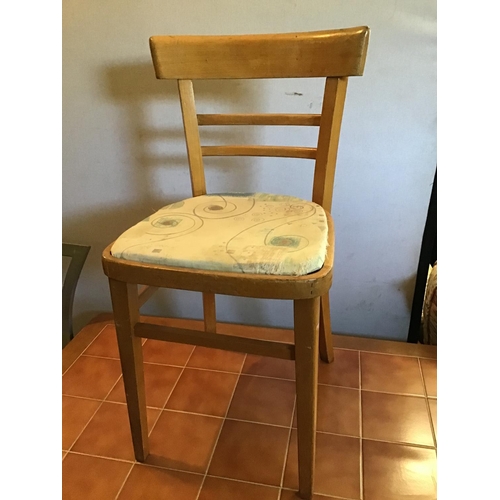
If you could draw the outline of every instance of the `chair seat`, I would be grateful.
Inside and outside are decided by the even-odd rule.
[[[230,193],[197,196],[166,206],[126,231],[116,240],[111,249],[113,257],[134,261],[169,266],[239,273],[282,275],[303,275],[320,270],[325,261],[328,243],[328,227],[325,212],[320,205],[296,197],[261,193]]]

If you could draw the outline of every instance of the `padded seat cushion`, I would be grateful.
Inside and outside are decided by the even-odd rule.
[[[325,212],[320,205],[294,197],[261,193],[246,194],[231,193],[205,195],[187,199],[164,207],[126,231],[113,244],[111,251],[113,257],[160,265],[230,272],[281,275],[304,275],[318,270],[324,265],[328,242],[328,227]]]

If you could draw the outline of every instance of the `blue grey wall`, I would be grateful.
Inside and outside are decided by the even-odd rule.
[[[107,282],[100,265],[100,251],[125,229],[167,203],[190,196],[189,176],[175,84],[154,79],[147,38],[154,34],[218,34],[303,31],[367,25],[372,29],[364,77],[350,79],[343,123],[332,212],[336,223],[336,248],[334,282],[331,292],[332,328],[336,332],[395,339],[406,339],[417,263],[436,161],[436,1],[360,0],[257,0],[247,3],[224,0],[178,2],[90,1],[66,0],[63,5],[63,240],[93,246],[82,274],[75,299],[75,326],[77,330],[98,312],[111,310]],[[230,111],[320,112],[322,89],[321,81],[202,82],[195,86],[199,112]],[[311,197],[313,165],[309,160],[245,159],[212,159],[206,162],[208,191],[263,191]],[[292,326],[292,305],[288,302],[218,297],[218,318],[223,321]],[[308,129],[256,128],[241,127],[231,131],[215,127],[201,136],[205,144],[248,141],[254,143],[315,145],[316,131]],[[201,318],[201,297],[194,293],[167,291],[156,295],[145,308],[146,313]]]

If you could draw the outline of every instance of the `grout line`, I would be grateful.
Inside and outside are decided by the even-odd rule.
[[[80,437],[83,433],[94,417],[99,410],[102,406],[106,399],[120,380],[121,376],[118,379],[108,392],[105,397],[106,398],[102,400],[99,405],[86,424],[71,445],[68,451],[72,451],[72,449],[76,442]]]
[[[222,422],[209,459],[204,477],[202,481],[197,495],[195,500],[198,500],[200,495],[208,473],[218,442],[224,426],[225,421],[227,418],[236,389],[238,385],[242,370],[248,354],[245,354],[245,357],[241,366],[241,368],[235,383],[231,396],[229,400],[224,418]]]
[[[120,405],[127,405],[127,403],[125,402],[110,400],[108,399],[104,400],[104,399],[85,397],[68,394],[62,394],[63,397],[67,397],[71,398],[80,399],[97,402],[103,402]],[[160,410],[161,412],[162,408],[160,407],[147,405],[147,409]],[[122,375],[120,375],[118,382],[122,379]]]
[[[363,423],[362,400],[362,386],[361,363],[361,353],[362,352],[358,351],[358,359],[359,369],[358,373],[359,381],[358,379],[359,387],[359,455],[360,485],[360,500],[364,500],[364,480],[363,457]]]
[[[420,358],[435,361],[437,358],[428,357],[419,355],[405,354],[393,353],[389,353],[377,351],[368,350],[353,348],[347,348],[344,347],[340,348],[335,348],[337,349],[349,351],[357,351],[361,353],[371,354],[378,355],[392,356],[410,358]],[[399,341],[391,341],[394,342],[399,343]]]
[[[241,479],[229,478],[224,476],[220,476],[211,474],[207,474],[206,477],[214,478],[219,479],[241,483],[254,485],[258,486],[262,486],[270,488],[274,488],[280,490],[280,487],[276,485],[267,484],[243,480]]]
[[[419,358],[418,363],[420,376],[422,384],[424,390],[424,394],[427,399],[428,397],[427,388],[425,382],[424,374],[423,373],[423,369],[421,365],[420,359]]]
[[[109,324],[107,325],[105,325],[101,331],[99,333],[92,341],[82,352],[80,355],[84,355],[87,350],[96,342],[102,332],[111,325]],[[116,330],[115,332],[115,337],[116,335]]]
[[[240,371],[230,371],[213,369],[196,367],[190,366],[186,366],[186,369],[191,370],[206,371],[218,373],[230,374],[235,375],[239,375]]]
[[[206,413],[201,413],[183,410],[179,410],[170,408],[163,407],[147,406],[148,409],[170,412],[192,415],[207,417],[218,419],[234,421],[254,424],[270,426],[280,428],[284,428],[288,429],[290,427],[284,425],[276,424],[265,422],[228,417]],[[128,404],[126,403],[108,400],[92,400],[95,401],[100,401],[112,404],[123,405],[121,406]],[[346,435],[345,436],[351,437],[353,436]]]
[[[173,409],[169,408],[165,408],[161,411],[178,413],[185,414],[199,416],[207,417],[222,420],[224,420],[224,416],[208,414],[209,413],[200,413],[182,410]]]
[[[338,436],[351,438],[354,439],[360,439],[360,436],[356,435],[344,434],[326,431],[324,431],[316,430],[316,433]]]
[[[120,358],[118,357],[105,356],[101,355],[90,354],[86,354],[82,353],[80,357],[88,357],[102,359],[120,360]]]
[[[362,439],[365,441],[370,441],[389,444],[393,444],[401,446],[406,446],[433,450],[435,449],[434,445],[428,445],[417,443],[406,442],[398,441],[391,441],[373,438],[363,437]],[[337,434],[334,434],[335,435],[347,437],[352,437],[354,436],[349,436]],[[332,434],[334,433],[328,433],[317,431],[324,434]]]
[[[64,372],[62,375],[63,377],[68,371],[76,362],[81,357],[82,353],[80,353],[73,362]],[[105,325],[98,333],[90,344],[84,349],[86,350],[99,336],[102,332],[108,325]]]
[[[169,408],[164,408],[162,411],[179,413],[184,414],[200,416],[231,421],[241,422],[275,427],[287,429],[290,427],[284,425],[274,424],[266,422],[262,422],[250,420],[240,419],[239,418],[227,417],[205,413],[200,413],[182,410],[178,410]],[[160,409],[153,407],[148,407],[154,409]],[[125,404],[123,403],[115,403],[118,404]]]
[[[171,367],[178,368],[182,368],[184,367],[188,369],[209,371],[212,372],[234,374],[236,375],[240,372],[236,371],[231,371],[215,369],[183,365],[181,364],[177,365],[169,363],[163,363],[147,361],[142,361],[146,364]],[[106,356],[91,354],[82,354],[82,356],[89,357],[105,359],[121,360],[119,357],[114,357]],[[260,377],[271,378],[277,378],[281,380],[292,380],[290,379],[284,379],[276,377],[271,377],[255,375],[248,374],[248,375]],[[247,375],[246,373],[242,375]]]
[[[236,375],[240,374],[246,376],[252,376],[262,378],[267,378],[279,380],[283,380],[290,381],[295,383],[295,379],[286,378],[282,377],[275,377],[271,376],[246,373],[239,371],[231,371],[209,368],[205,368],[192,366],[182,365],[177,365],[166,363],[160,363],[156,362],[144,361],[144,363],[148,364],[171,367],[180,368],[184,367],[188,369],[199,370],[203,370],[212,372],[233,374]],[[85,354],[84,356],[89,357],[93,357],[98,358],[119,360],[119,358],[108,357],[102,356]],[[333,385],[331,384],[321,384],[324,385]]]
[[[430,409],[429,401],[427,393],[427,389],[425,383],[425,381],[421,364],[420,359],[418,361],[421,378],[422,383],[423,383],[425,395],[426,395],[426,400],[425,398],[429,422],[434,443],[434,446],[437,450],[437,438],[435,434],[434,425],[432,419],[432,415]]]
[[[119,404],[123,404],[127,405],[126,401],[126,397],[124,383],[123,386],[123,391],[125,395],[125,403],[117,401],[113,401],[108,399],[105,399],[104,402]],[[119,384],[120,380],[123,380],[123,374],[121,374],[116,384],[115,385]],[[108,398],[112,391],[106,395],[106,398]],[[121,370],[121,366],[120,364],[120,368]],[[113,389],[115,388],[114,386]]]
[[[171,471],[176,472],[180,472],[184,474],[189,474],[199,476],[204,476],[204,474],[199,472],[191,471],[180,469],[175,469],[171,467],[163,466],[163,465],[147,463],[143,463],[135,461],[135,465],[148,468],[149,467],[157,469]]]
[[[146,364],[154,365],[159,366],[163,366],[177,368],[181,368],[185,367],[182,364],[178,365],[163,363],[144,361],[143,359],[143,363]],[[82,354],[82,356],[87,357],[103,359],[108,359],[121,361],[119,357],[101,356],[103,355],[101,355]],[[227,372],[230,373],[235,373],[233,372]],[[214,371],[216,370],[211,370]]]
[[[282,425],[269,423],[265,422],[254,421],[241,419],[231,418],[233,417],[228,417],[224,420],[233,421],[248,423],[260,425],[272,426],[272,427],[288,429],[290,427],[288,426]]]
[[[418,359],[419,371],[421,378],[422,385],[424,390],[425,397],[427,398],[428,396],[427,389],[423,372],[423,367],[422,367],[420,359]]]
[[[80,396],[69,394],[62,393],[62,397],[69,397],[78,399],[82,399],[92,401],[99,401],[101,402],[105,400],[98,398],[93,398],[85,396]],[[120,377],[121,379],[121,374]]]
[[[295,378],[291,379],[291,378],[280,377],[276,377],[267,375],[263,375],[248,373],[242,372],[241,375],[244,376],[251,376],[261,378],[267,378],[277,380],[283,380],[293,382],[294,384],[296,383],[296,379]],[[277,359],[279,358],[275,358],[273,359]]]
[[[286,448],[285,450],[284,461],[281,478],[280,483],[280,490],[283,486],[284,478],[288,456],[291,436],[293,423],[296,407],[297,398],[296,395],[295,395],[293,408],[291,418]],[[279,495],[281,494],[280,492]]]
[[[318,386],[333,387],[351,390],[355,391],[359,391],[360,390],[359,387],[352,387],[339,385],[320,383],[318,383]]]
[[[123,489],[135,465],[134,463],[133,463],[130,468],[130,469],[125,478],[122,484],[115,497],[115,500],[117,500]]]
[[[96,458],[102,458],[102,459],[115,461],[127,463],[134,465],[135,462],[131,460],[117,458],[105,456],[106,455],[98,455],[84,452],[86,453],[75,451],[70,451],[66,454],[73,454],[77,455],[88,456]]]
[[[426,398],[425,394],[404,393],[375,390],[369,389],[360,389],[364,392],[367,392],[383,394],[412,397],[421,398],[421,399]]]
[[[158,421],[166,407],[167,404],[177,385],[185,369],[195,350],[196,346],[193,346],[193,348],[182,369],[178,376],[178,377],[171,390],[167,397],[163,406],[151,428],[151,429],[148,433],[148,439],[150,438],[149,437],[152,433]],[[179,368],[181,367],[176,367]]]

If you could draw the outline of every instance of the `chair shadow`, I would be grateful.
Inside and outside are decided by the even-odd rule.
[[[182,197],[189,196],[189,171],[176,81],[157,80],[151,62],[108,66],[103,67],[98,76],[102,97],[117,106],[121,110],[124,117],[121,127],[125,134],[127,150],[123,156],[131,159],[124,168],[124,175],[130,176],[134,189],[130,203],[119,205],[106,204],[76,215],[65,216],[63,222],[64,241],[91,245],[91,250],[77,292],[80,312],[75,311],[74,323],[76,333],[94,316],[102,311],[95,308],[96,303],[107,304],[111,310],[108,286],[101,265],[101,254],[104,248],[124,231],[163,206],[178,201]],[[262,98],[254,82],[235,80],[207,80],[194,83],[198,112],[253,112]],[[227,176],[228,182],[223,191],[245,191],[252,182],[251,159],[209,158],[206,166],[207,188],[209,193],[211,180]],[[255,134],[251,127],[211,127],[200,131],[202,143],[237,144],[253,142]],[[183,309],[180,302],[174,298],[177,292],[169,290],[158,292],[144,308],[144,314],[153,314],[159,310],[165,315],[175,316],[175,312]],[[201,317],[201,307],[187,313],[189,317]],[[173,177],[179,179],[184,175],[184,180],[181,186],[168,182]],[[246,307],[238,302],[235,307],[244,311]],[[215,108],[215,103],[221,103],[222,110]],[[88,300],[86,293],[92,295],[93,300]]]
[[[152,64],[132,64],[104,67],[101,76],[103,89],[106,97],[123,109],[126,120],[125,126],[129,155],[134,161],[134,183],[140,198],[148,198],[159,194],[159,187],[155,181],[161,170],[174,168],[185,171],[185,178],[189,179],[189,174],[177,85],[173,80],[156,80]],[[232,80],[206,80],[194,82],[196,104],[200,113],[207,106],[213,109],[215,103],[223,103],[235,112],[247,112],[255,108],[255,101],[258,100],[257,87],[253,82]],[[220,157],[215,163],[212,158],[206,161],[207,189],[210,193],[210,179],[227,173],[230,165],[235,165],[232,185],[227,187],[227,191],[244,191],[251,179],[251,159],[245,158],[234,160]],[[247,127],[201,127],[200,132],[202,143],[211,144],[215,143],[223,144],[251,143],[255,132]],[[171,127],[174,120],[178,126]]]

